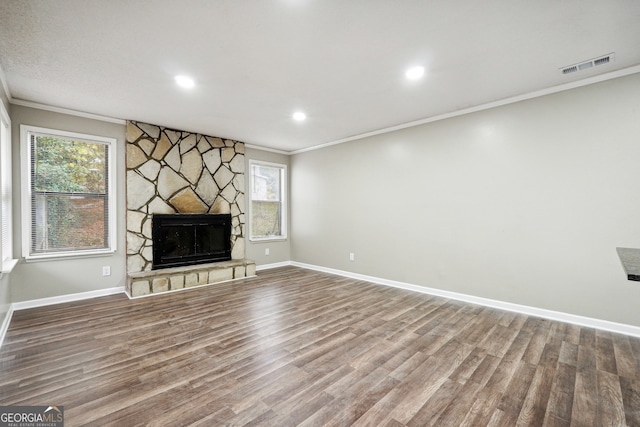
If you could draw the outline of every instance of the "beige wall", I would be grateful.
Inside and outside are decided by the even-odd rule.
[[[251,242],[249,239],[249,205],[250,181],[249,160],[256,160],[284,164],[289,168],[289,156],[284,154],[250,148],[246,148],[245,152],[246,164],[246,173],[245,177],[246,189],[245,194],[246,200],[245,209],[247,217],[246,224],[246,257],[255,261],[257,266],[291,261],[290,251],[291,231],[290,225],[291,221],[291,205],[289,202],[287,240],[260,242]],[[289,199],[291,184],[289,172],[288,177],[288,191],[287,198]],[[265,248],[269,249],[269,256],[265,255]]]
[[[126,209],[124,194],[124,156],[125,126],[123,125],[14,105],[11,113],[12,123],[13,152],[14,172],[13,177],[15,230],[14,231],[14,255],[20,257],[22,250],[21,225],[19,219],[21,215],[20,134],[20,124],[31,125],[117,138],[118,157],[117,170],[118,216],[117,220],[118,244],[116,253],[110,256],[51,261],[42,261],[25,263],[23,259],[12,274],[13,302],[22,301],[123,286],[125,282],[124,213]],[[247,241],[247,258],[253,259],[260,265],[290,261],[289,240],[264,243],[252,243]],[[253,159],[288,164],[289,156],[266,151],[247,148],[246,153],[247,168],[249,159]],[[102,268],[105,264],[111,266],[111,277],[102,277]],[[4,282],[0,282],[0,311],[2,306]],[[268,246],[271,254],[265,257],[264,250]],[[9,288],[7,284],[6,288],[8,296]],[[10,302],[7,295],[7,307]],[[248,178],[246,182],[248,195]]]
[[[125,125],[89,119],[20,106],[13,104],[11,114],[13,147],[14,241],[14,257],[20,257],[22,253],[21,217],[20,129],[21,124],[29,125],[116,138],[117,144],[116,186],[117,190],[117,226],[118,240],[116,253],[108,256],[92,257],[63,260],[39,261],[25,263],[23,259],[16,267],[11,277],[12,283],[13,302],[29,300],[116,287],[123,287],[125,282],[125,249],[124,245],[125,225],[124,157]],[[111,266],[111,276],[102,277],[102,266]]]
[[[640,166],[640,73],[614,80],[454,118],[295,155],[291,159],[292,200],[291,253],[295,261],[508,302],[640,326],[640,283],[627,281],[615,251],[616,246],[640,247]],[[356,261],[348,261],[349,252],[355,252]]]
[[[291,260],[482,297],[640,326],[640,285],[626,280],[615,251],[615,246],[640,247],[640,204],[636,202],[640,180],[639,155],[640,75],[635,75],[502,107],[291,156],[247,148],[246,161],[252,159],[289,164],[289,240],[258,243],[247,242],[247,256],[262,266]],[[5,279],[0,282],[0,313],[11,302],[124,286],[124,181],[118,172],[118,250],[114,256],[59,261],[21,262],[12,273],[12,297]],[[118,139],[118,171],[124,171],[124,126],[14,105],[11,110],[14,172],[14,254],[21,255],[20,203],[20,123],[114,137]],[[106,278],[101,275],[102,265],[111,265],[112,275]],[[348,260],[349,251],[357,254],[354,263]]]

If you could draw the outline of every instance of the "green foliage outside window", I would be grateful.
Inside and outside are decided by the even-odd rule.
[[[33,187],[34,191],[45,191],[76,193],[106,193],[106,166],[107,152],[105,144],[75,141],[44,136],[36,136],[33,146],[33,168],[34,172]]]
[[[31,140],[32,160],[32,246],[33,252],[94,249],[107,247],[107,190],[108,146],[104,144],[37,135],[33,135]]]

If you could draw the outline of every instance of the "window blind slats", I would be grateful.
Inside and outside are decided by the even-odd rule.
[[[82,252],[110,249],[109,211],[110,201],[109,165],[110,143],[71,138],[51,133],[30,132],[29,137],[30,160],[29,164],[31,212],[30,237],[30,255],[51,254],[65,252]]]

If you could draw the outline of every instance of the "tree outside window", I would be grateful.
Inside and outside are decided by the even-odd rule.
[[[111,143],[31,131],[28,135],[30,198],[30,228],[29,256],[36,256],[45,254],[78,253],[111,250],[111,235],[109,214],[110,196],[109,168]]]

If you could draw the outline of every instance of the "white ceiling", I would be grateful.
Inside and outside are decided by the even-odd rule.
[[[487,0],[481,1],[367,0],[0,0],[0,62],[13,101],[27,101],[121,119],[129,119],[238,140],[255,145],[286,151],[294,151],[359,135],[581,80],[640,65],[640,0]],[[560,68],[614,52],[615,62],[570,75],[561,75]],[[403,72],[412,65],[424,65],[428,71],[420,81],[407,81]],[[188,91],[175,86],[174,75],[187,74],[195,78],[196,86]],[[306,122],[295,122],[290,115],[300,109],[308,115]]]

